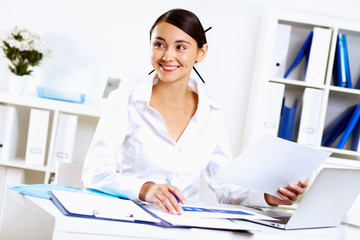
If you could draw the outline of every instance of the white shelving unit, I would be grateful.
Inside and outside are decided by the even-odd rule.
[[[84,160],[88,147],[90,143],[100,116],[100,106],[72,103],[40,98],[36,96],[21,95],[17,95],[6,92],[0,92],[0,104],[15,106],[18,112],[19,129],[20,135],[18,138],[17,153],[15,159],[6,159],[0,160],[0,166],[11,168],[15,168],[24,170],[24,183],[28,184],[41,183],[50,183],[54,177],[56,169],[52,165],[56,131],[58,119],[60,113],[65,113],[78,115],[78,122],[75,140],[73,157],[72,162],[82,164]],[[28,131],[30,112],[32,108],[49,110],[50,114],[45,161],[45,165],[33,165],[25,163],[26,144]]]
[[[306,88],[320,89],[322,93],[321,108],[319,122],[319,129],[316,139],[316,143],[313,147],[327,150],[333,153],[326,164],[345,166],[360,167],[360,153],[355,151],[350,150],[349,144],[345,145],[344,149],[337,149],[333,146],[329,147],[322,147],[321,142],[324,130],[328,125],[346,109],[351,106],[357,104],[360,100],[360,90],[337,87],[333,85],[333,71],[337,37],[338,33],[346,33],[353,88],[360,76],[360,23],[352,22],[342,20],[279,10],[271,10],[262,20],[255,65],[245,126],[242,149],[244,149],[255,140],[262,135],[263,114],[266,104],[265,98],[268,86],[270,82],[285,84],[285,97],[293,100],[297,97],[298,103],[302,101],[302,96]],[[297,70],[286,79],[280,78],[275,78],[270,75],[278,24],[286,24],[291,25],[291,33],[287,59],[286,62],[286,70],[289,67],[310,31],[315,27],[330,29],[332,34],[328,58],[326,66],[326,74],[323,84],[310,84],[303,80],[301,71]],[[300,65],[296,69],[303,68]],[[295,132],[298,131],[295,124]],[[297,116],[298,120],[302,116]]]

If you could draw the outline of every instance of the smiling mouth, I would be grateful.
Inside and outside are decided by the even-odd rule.
[[[159,64],[162,69],[167,72],[175,71],[178,67],[179,66],[168,66],[160,64]]]

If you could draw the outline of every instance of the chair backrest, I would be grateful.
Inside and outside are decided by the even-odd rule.
[[[55,184],[68,186],[82,188],[81,180],[82,170],[83,165],[77,164],[64,162],[60,162],[57,164],[57,168],[55,178]]]

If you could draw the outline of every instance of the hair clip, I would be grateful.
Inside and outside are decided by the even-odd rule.
[[[208,28],[204,31],[205,33],[211,29],[213,28],[211,27]]]

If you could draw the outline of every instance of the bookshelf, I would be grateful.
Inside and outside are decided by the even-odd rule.
[[[333,73],[336,49],[336,42],[338,33],[346,34],[352,83],[353,88],[360,77],[360,24],[344,20],[305,14],[272,9],[262,19],[258,41],[251,88],[249,97],[249,101],[244,129],[243,139],[241,148],[244,149],[264,133],[265,110],[267,100],[266,98],[270,83],[276,83],[285,85],[284,96],[288,105],[292,105],[296,98],[298,102],[298,107],[295,122],[294,133],[292,141],[297,142],[297,137],[299,134],[299,123],[302,116],[301,111],[303,96],[305,89],[315,89],[321,91],[321,95],[320,108],[317,114],[318,122],[315,134],[315,144],[304,144],[309,145],[315,148],[322,149],[332,152],[331,156],[325,164],[340,166],[360,167],[360,152],[351,150],[350,149],[349,139],[343,149],[337,149],[334,144],[329,147],[325,147],[321,145],[324,130],[347,108],[356,104],[360,101],[360,90],[334,86],[333,81]],[[327,29],[331,31],[331,35],[328,53],[326,57],[325,68],[325,78],[320,82],[309,82],[304,80],[304,70],[306,65],[303,60],[286,79],[281,77],[272,75],[273,62],[275,51],[279,24],[285,24],[291,26],[289,42],[285,62],[287,70],[304,42],[310,31],[317,27]]]
[[[78,116],[78,121],[74,146],[74,150],[72,162],[82,164],[91,141],[100,115],[100,106],[96,105],[82,104],[73,103],[40,98],[36,96],[11,94],[7,92],[0,92],[0,104],[12,106],[16,107],[18,113],[19,131],[18,142],[16,148],[16,157],[12,159],[0,159],[0,166],[8,168],[22,169],[24,174],[22,182],[26,184],[47,183],[51,183],[55,176],[56,169],[53,164],[53,155],[56,136],[56,129],[60,113],[64,113],[73,114]],[[25,162],[25,157],[30,114],[32,108],[50,110],[50,118],[47,137],[45,160],[45,164],[41,165],[29,164]]]

